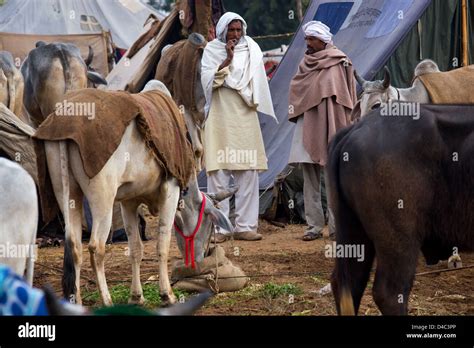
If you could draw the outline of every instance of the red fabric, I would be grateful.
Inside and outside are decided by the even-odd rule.
[[[201,191],[202,198],[202,202],[199,216],[197,224],[193,232],[190,236],[186,236],[179,228],[174,221],[174,226],[177,232],[184,238],[185,242],[185,264],[187,268],[189,265],[189,254],[191,257],[191,267],[195,270],[195,266],[194,243],[194,239],[200,227],[201,227],[206,201],[205,195]]]

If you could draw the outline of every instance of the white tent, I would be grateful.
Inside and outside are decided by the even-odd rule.
[[[138,0],[6,0],[5,4],[0,7],[0,33],[30,34],[39,35],[71,35],[99,33],[110,30],[114,44],[119,47],[125,49],[129,48],[142,33],[144,23],[150,14],[154,14],[161,21],[165,16]]]

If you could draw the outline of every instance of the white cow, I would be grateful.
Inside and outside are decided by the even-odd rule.
[[[391,85],[391,78],[390,73],[387,67],[385,67],[385,71],[384,80],[367,81],[360,76],[354,71],[355,76],[363,91],[360,101],[361,117],[363,117],[371,111],[378,108],[387,103],[391,100],[407,102],[413,102],[425,104],[430,102],[430,97],[422,81],[417,78],[425,74],[437,72],[440,72],[437,64],[433,60],[426,59],[419,63],[415,69],[413,83],[410,88],[397,88]]]
[[[66,225],[66,235],[63,289],[66,297],[73,295],[76,302],[81,304],[80,287],[80,270],[82,262],[81,223],[83,196],[87,198],[91,209],[93,224],[88,248],[90,253],[92,267],[96,275],[101,299],[105,305],[111,305],[112,301],[107,285],[104,270],[105,245],[111,227],[113,206],[115,200],[121,203],[122,216],[128,239],[132,274],[131,292],[129,302],[140,304],[144,302],[143,293],[140,278],[140,264],[143,253],[143,246],[139,235],[137,209],[140,204],[145,203],[153,215],[159,214],[158,241],[157,250],[159,258],[159,276],[160,294],[165,304],[175,303],[176,299],[170,285],[168,273],[168,257],[173,223],[180,195],[180,188],[176,179],[172,177],[166,177],[165,173],[148,149],[135,121],[132,121],[127,128],[117,149],[99,173],[91,179],[86,175],[77,145],[73,142],[57,141],[45,141],[45,147],[48,165],[56,198],[63,213]],[[231,228],[231,224],[223,214],[208,202],[205,207],[204,218],[209,218],[226,229]],[[146,91],[153,87],[169,93],[160,81],[152,81],[145,87]],[[197,222],[202,200],[199,194],[194,209]],[[197,187],[197,182],[194,174],[189,185]],[[196,193],[200,190],[189,190]]]
[[[14,272],[22,276],[26,273],[25,277],[27,282],[32,286],[34,266],[36,248],[35,248],[38,219],[38,206],[36,188],[34,181],[30,175],[18,164],[0,157],[0,263],[10,266]]]

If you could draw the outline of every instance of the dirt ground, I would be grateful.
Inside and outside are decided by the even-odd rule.
[[[326,258],[324,254],[324,246],[331,241],[326,238],[310,242],[300,240],[304,230],[304,225],[290,225],[285,228],[276,227],[262,220],[258,231],[263,234],[264,239],[258,242],[228,241],[222,244],[228,257],[251,277],[250,283],[245,289],[235,293],[222,293],[217,295],[196,314],[203,315],[336,315],[332,293],[320,295],[317,291],[328,284],[333,265],[333,259]],[[471,269],[417,276],[410,298],[409,311],[410,315],[474,315],[474,268]],[[40,248],[35,273],[34,285],[39,286],[48,283],[61,295],[62,253],[63,247]],[[127,243],[107,245],[106,264],[106,271],[109,287],[119,284],[130,286],[131,269],[126,253]],[[151,240],[144,243],[145,249],[141,276],[142,282],[158,274],[158,264],[156,260],[156,240]],[[95,279],[90,265],[87,246],[85,242],[82,289],[83,293],[96,290]],[[380,314],[372,298],[372,280],[371,279],[362,300],[360,315],[376,315]],[[296,294],[287,291],[279,296],[268,296],[260,290],[274,284],[290,286]],[[447,268],[445,261],[435,266],[427,267],[420,256],[417,273]],[[474,265],[474,254],[461,254],[463,266]],[[173,236],[170,264],[180,256]],[[156,219],[148,218],[147,235],[152,236],[156,226]],[[99,304],[84,299],[84,304],[94,306]]]

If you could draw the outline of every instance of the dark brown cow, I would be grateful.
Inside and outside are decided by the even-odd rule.
[[[364,247],[363,260],[348,256],[336,259],[332,282],[338,313],[343,314],[357,313],[361,299],[369,278],[374,258],[378,258],[372,295],[382,314],[389,315],[407,314],[409,295],[413,284],[420,249],[429,265],[462,251],[474,251],[474,106],[421,105],[420,114],[412,117],[392,116],[383,117],[383,107],[371,113],[360,122],[339,132],[330,145],[328,168],[330,193],[336,221],[336,241],[342,247],[357,245]]]

